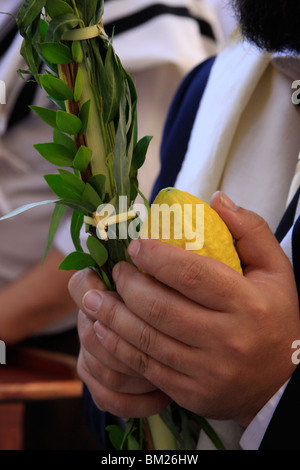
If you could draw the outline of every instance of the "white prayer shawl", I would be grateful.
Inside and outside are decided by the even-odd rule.
[[[283,74],[274,63],[273,56],[259,51],[253,46],[240,41],[237,32],[230,39],[215,63],[196,117],[184,163],[176,181],[176,187],[189,192],[208,202],[215,191],[220,189],[225,191],[236,203],[257,212],[265,218],[274,231],[285,209],[290,186],[295,170],[300,145],[299,120],[299,107],[292,104],[292,81],[300,77],[300,66],[297,60],[298,69],[287,66],[296,59],[276,58],[283,63],[288,74],[291,68],[293,77]]]

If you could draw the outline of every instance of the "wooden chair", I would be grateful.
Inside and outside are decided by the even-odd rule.
[[[82,383],[78,377],[76,371],[76,359],[70,356],[41,350],[17,347],[7,349],[6,365],[0,365],[0,450],[22,450],[24,439],[24,417],[26,402],[30,401],[45,400],[55,400],[65,398],[73,398],[82,396]]]

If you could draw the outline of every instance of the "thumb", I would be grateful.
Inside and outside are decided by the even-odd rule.
[[[264,219],[256,213],[237,206],[228,196],[221,192],[218,192],[213,195],[211,202],[211,206],[219,215],[223,220],[231,232],[236,243],[236,247],[242,263],[245,274],[254,269],[258,269],[268,271],[272,271],[286,268],[287,259],[278,242]]]

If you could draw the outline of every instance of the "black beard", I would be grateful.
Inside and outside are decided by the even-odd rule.
[[[243,36],[251,42],[255,43],[260,48],[272,52],[277,51],[281,52],[285,51],[300,52],[300,0],[231,0],[239,22]]]

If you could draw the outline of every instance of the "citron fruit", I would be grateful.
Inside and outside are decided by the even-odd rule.
[[[207,204],[196,197],[186,192],[173,188],[162,189],[153,202],[140,232],[140,238],[147,238],[156,239],[162,242],[178,246],[199,254],[219,260],[242,274],[241,263],[234,244],[233,238],[227,226],[218,214]]]

